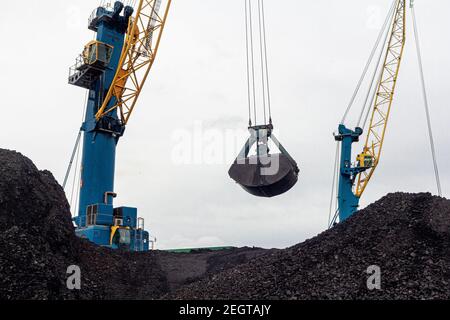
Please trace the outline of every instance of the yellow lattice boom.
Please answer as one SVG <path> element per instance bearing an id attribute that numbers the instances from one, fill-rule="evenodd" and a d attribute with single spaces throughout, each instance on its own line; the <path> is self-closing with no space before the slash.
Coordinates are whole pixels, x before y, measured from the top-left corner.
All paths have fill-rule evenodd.
<path id="1" fill-rule="evenodd" d="M 123 124 L 127 124 L 134 109 L 139 96 L 155 60 L 171 4 L 171 0 L 140 0 L 137 9 L 135 17 L 130 18 L 127 34 L 116 74 L 101 107 L 96 114 L 97 121 L 117 109 L 120 118 Z"/>
<path id="2" fill-rule="evenodd" d="M 358 175 L 355 193 L 360 198 L 365 190 L 379 163 L 387 127 L 392 105 L 402 58 L 406 39 L 406 0 L 397 0 L 396 9 L 391 29 L 391 33 L 380 79 L 370 122 L 370 126 L 367 135 L 365 146 L 362 154 L 358 156 L 358 159 L 370 159 L 371 164 L 369 169 L 363 172 Z"/>

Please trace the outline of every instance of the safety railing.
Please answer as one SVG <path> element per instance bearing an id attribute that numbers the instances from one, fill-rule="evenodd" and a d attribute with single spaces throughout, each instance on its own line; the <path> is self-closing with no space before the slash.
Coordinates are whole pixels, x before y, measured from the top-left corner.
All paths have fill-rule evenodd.
<path id="1" fill-rule="evenodd" d="M 99 13 L 99 10 L 103 10 L 104 12 L 108 11 L 112 12 L 114 9 L 113 5 L 111 1 L 103 1 L 101 5 L 95 9 L 93 11 L 88 19 L 88 26 L 90 26 L 92 25 L 94 20 L 98 17 Z"/>
<path id="2" fill-rule="evenodd" d="M 69 78 L 73 76 L 78 73 L 83 65 L 85 65 L 83 56 L 80 54 L 76 59 L 76 61 L 74 65 L 69 68 Z"/>

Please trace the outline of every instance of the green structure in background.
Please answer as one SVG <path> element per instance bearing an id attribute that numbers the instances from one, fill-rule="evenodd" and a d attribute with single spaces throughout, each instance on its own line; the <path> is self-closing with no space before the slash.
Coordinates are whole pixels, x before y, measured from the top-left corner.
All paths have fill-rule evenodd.
<path id="1" fill-rule="evenodd" d="M 200 248 L 181 249 L 177 249 L 165 250 L 166 252 L 177 253 L 192 253 L 198 251 L 216 251 L 231 250 L 236 248 L 234 247 L 228 246 L 230 247 L 218 247 Z"/>

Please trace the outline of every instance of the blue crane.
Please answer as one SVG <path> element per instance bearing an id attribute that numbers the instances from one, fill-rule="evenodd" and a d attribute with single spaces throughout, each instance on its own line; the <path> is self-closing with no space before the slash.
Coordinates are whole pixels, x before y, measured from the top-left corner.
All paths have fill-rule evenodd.
<path id="1" fill-rule="evenodd" d="M 113 202 L 117 195 L 114 190 L 116 148 L 120 138 L 125 134 L 125 129 L 156 56 L 170 6 L 171 0 L 140 0 L 136 12 L 132 6 L 125 6 L 121 1 L 116 1 L 113 6 L 107 5 L 97 7 L 89 20 L 89 29 L 96 32 L 96 39 L 88 43 L 70 71 L 69 84 L 88 89 L 85 119 L 80 130 L 83 134 L 83 144 L 81 166 L 81 179 L 78 211 L 73 219 L 76 226 L 76 236 L 88 239 L 95 244 L 116 249 L 123 249 L 133 251 L 148 251 L 150 245 L 149 232 L 144 230 L 144 219 L 138 217 L 137 209 L 132 207 L 121 207 L 115 208 Z"/>

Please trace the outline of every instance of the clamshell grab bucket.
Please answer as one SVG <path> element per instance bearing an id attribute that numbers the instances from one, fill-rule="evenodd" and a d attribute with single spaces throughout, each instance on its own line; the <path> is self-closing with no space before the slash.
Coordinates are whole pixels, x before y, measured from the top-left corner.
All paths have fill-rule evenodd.
<path id="1" fill-rule="evenodd" d="M 260 197 L 274 197 L 282 194 L 290 190 L 298 182 L 299 169 L 297 164 L 275 137 L 272 132 L 273 126 L 250 127 L 251 135 L 240 154 L 231 167 L 229 171 L 229 176 L 245 190 L 252 195 Z M 282 153 L 270 154 L 267 144 L 269 137 L 275 144 Z M 248 157 L 251 147 L 256 143 L 257 145 L 257 155 Z"/>

